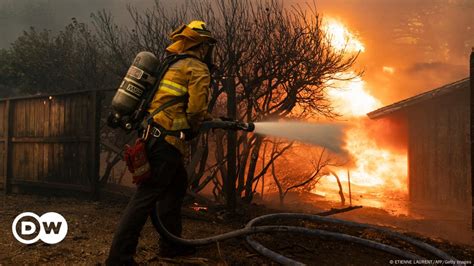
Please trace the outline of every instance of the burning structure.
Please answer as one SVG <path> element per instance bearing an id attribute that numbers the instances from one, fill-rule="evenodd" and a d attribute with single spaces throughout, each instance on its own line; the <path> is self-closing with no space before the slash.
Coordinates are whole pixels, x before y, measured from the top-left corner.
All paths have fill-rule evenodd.
<path id="1" fill-rule="evenodd" d="M 471 229 L 474 229 L 473 213 L 474 209 L 473 188 L 472 154 L 474 141 L 472 105 L 473 105 L 474 49 L 471 55 L 470 68 L 471 78 L 467 78 L 418 95 L 384 107 L 368 113 L 370 119 L 388 119 L 400 124 L 401 134 L 406 136 L 406 143 L 408 158 L 408 190 L 410 202 L 415 210 L 435 210 L 439 213 L 454 212 L 471 224 Z"/>

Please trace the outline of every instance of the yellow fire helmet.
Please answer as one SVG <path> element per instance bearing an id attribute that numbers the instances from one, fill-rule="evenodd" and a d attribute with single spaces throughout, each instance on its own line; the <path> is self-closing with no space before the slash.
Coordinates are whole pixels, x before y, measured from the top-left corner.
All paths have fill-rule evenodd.
<path id="1" fill-rule="evenodd" d="M 206 41 L 212 44 L 216 42 L 216 39 L 212 37 L 211 33 L 206 27 L 205 22 L 196 20 L 191 22 L 187 25 L 184 24 L 170 34 L 169 37 L 174 42 L 165 49 L 171 53 L 181 53 L 201 43 Z"/>

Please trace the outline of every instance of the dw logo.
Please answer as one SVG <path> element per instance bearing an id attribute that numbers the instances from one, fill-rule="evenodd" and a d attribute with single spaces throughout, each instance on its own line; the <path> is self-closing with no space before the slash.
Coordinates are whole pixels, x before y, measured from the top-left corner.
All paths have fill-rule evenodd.
<path id="1" fill-rule="evenodd" d="M 56 244 L 62 241 L 66 237 L 68 229 L 67 223 L 64 217 L 58 213 L 52 212 L 45 213 L 41 217 L 31 212 L 24 212 L 17 216 L 12 223 L 12 232 L 15 238 L 20 242 L 24 244 L 32 244 L 40 240 L 48 244 Z"/>

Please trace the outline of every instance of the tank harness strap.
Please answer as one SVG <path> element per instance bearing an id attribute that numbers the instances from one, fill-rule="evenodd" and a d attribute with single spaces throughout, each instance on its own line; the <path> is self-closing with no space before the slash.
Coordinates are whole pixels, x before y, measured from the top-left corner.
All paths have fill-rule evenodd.
<path id="1" fill-rule="evenodd" d="M 168 108 L 179 103 L 187 101 L 188 95 L 183 95 L 185 96 L 176 97 L 166 102 L 157 108 L 150 114 L 146 117 L 142 123 L 142 128 L 144 128 L 144 133 L 142 137 L 146 142 L 149 136 L 153 136 L 155 138 L 163 138 L 168 135 L 174 136 L 180 138 L 182 134 L 181 131 L 177 131 L 167 130 L 159 124 L 155 123 L 153 118 L 155 115 Z"/>
<path id="2" fill-rule="evenodd" d="M 147 117 L 144 121 L 146 122 L 146 125 L 151 124 L 153 121 L 153 117 L 157 114 L 166 109 L 176 104 L 186 101 L 188 97 L 187 95 L 183 95 L 183 96 L 176 97 L 166 102 L 157 108 L 150 114 Z"/>
<path id="3" fill-rule="evenodd" d="M 169 67 L 178 61 L 183 59 L 190 58 L 194 58 L 199 60 L 198 58 L 192 55 L 186 54 L 173 54 L 171 55 L 170 55 L 165 58 L 163 63 L 156 73 L 156 80 L 159 81 L 155 83 L 155 86 L 152 91 L 148 95 L 146 100 L 146 104 L 149 105 L 151 102 L 154 96 L 158 90 L 160 85 L 160 82 L 163 78 Z"/>

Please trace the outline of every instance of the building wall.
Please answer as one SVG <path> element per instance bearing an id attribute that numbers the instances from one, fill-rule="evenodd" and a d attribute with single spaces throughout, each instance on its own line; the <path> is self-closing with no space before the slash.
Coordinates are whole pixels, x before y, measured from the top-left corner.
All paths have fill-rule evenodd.
<path id="1" fill-rule="evenodd" d="M 408 127 L 409 194 L 411 202 L 431 205 L 435 207 L 457 208 L 466 210 L 471 208 L 471 200 L 470 133 L 470 126 L 469 88 L 467 84 L 462 90 L 441 96 L 410 107 L 406 111 Z"/>

